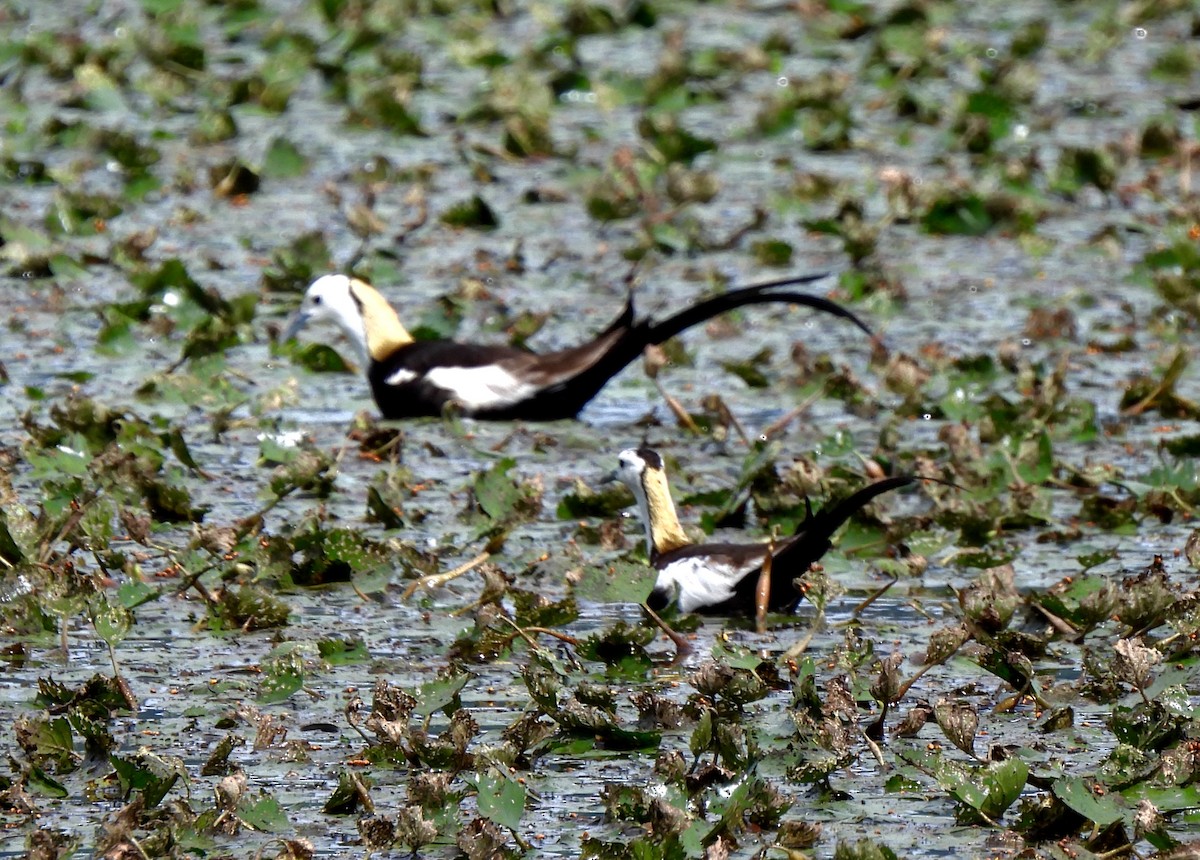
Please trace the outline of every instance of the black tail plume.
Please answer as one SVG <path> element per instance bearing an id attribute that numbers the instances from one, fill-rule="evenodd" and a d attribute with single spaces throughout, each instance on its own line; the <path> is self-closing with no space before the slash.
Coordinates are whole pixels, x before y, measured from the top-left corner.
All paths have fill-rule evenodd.
<path id="1" fill-rule="evenodd" d="M 809 283 L 828 277 L 828 272 L 773 281 L 732 290 L 699 302 L 679 313 L 660 322 L 647 322 L 645 331 L 649 344 L 660 344 L 691 327 L 729 310 L 748 305 L 768 302 L 791 303 L 813 308 L 848 320 L 872 337 L 874 333 L 862 320 L 853 313 L 829 299 L 802 293 L 786 291 L 773 291 L 779 287 Z"/>
<path id="2" fill-rule="evenodd" d="M 814 515 L 809 507 L 809 516 L 797 528 L 794 536 L 772 559 L 769 609 L 774 612 L 793 611 L 801 596 L 793 586 L 793 580 L 807 572 L 812 563 L 820 559 L 831 547 L 830 538 L 851 516 L 879 495 L 920 481 L 922 477 L 905 475 L 885 478 L 863 487 L 830 507 L 825 507 Z M 740 597 L 745 592 L 752 606 L 759 573 L 754 572 L 738 583 L 737 590 Z"/>

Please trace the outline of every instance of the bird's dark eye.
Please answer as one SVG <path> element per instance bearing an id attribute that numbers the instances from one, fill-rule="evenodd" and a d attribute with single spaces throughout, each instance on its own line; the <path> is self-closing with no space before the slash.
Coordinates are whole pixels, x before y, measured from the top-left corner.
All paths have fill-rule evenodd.
<path id="1" fill-rule="evenodd" d="M 322 301 L 322 297 L 319 295 L 317 295 L 312 298 L 312 304 L 319 305 Z"/>

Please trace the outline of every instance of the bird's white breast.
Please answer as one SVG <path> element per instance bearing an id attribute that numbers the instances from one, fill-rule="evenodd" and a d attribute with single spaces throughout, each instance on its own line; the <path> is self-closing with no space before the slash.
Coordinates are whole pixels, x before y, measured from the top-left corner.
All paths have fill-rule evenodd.
<path id="1" fill-rule="evenodd" d="M 760 566 L 761 558 L 740 566 L 722 562 L 712 557 L 692 556 L 673 562 L 659 571 L 654 590 L 669 595 L 676 594 L 680 611 L 686 613 L 725 602 L 735 596 L 735 586 L 745 575 Z"/>

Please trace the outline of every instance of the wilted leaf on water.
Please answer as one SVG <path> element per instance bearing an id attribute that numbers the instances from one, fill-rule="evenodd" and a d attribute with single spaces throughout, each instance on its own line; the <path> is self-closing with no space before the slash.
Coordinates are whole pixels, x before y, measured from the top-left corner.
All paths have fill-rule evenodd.
<path id="1" fill-rule="evenodd" d="M 797 819 L 782 821 L 775 838 L 775 843 L 781 847 L 790 850 L 798 850 L 810 848 L 819 840 L 822 830 L 822 825 L 817 822 L 810 822 Z"/>
<path id="2" fill-rule="evenodd" d="M 330 796 L 322 807 L 322 811 L 327 814 L 338 815 L 345 815 L 354 814 L 364 807 L 368 813 L 373 811 L 374 806 L 370 798 L 369 791 L 370 783 L 356 773 L 344 769 L 339 773 L 338 782 Z"/>
<path id="3" fill-rule="evenodd" d="M 574 586 L 574 592 L 577 597 L 599 603 L 642 603 L 649 597 L 657 578 L 657 570 L 649 565 L 631 562 L 615 561 L 605 565 L 591 565 L 585 568 Z"/>
<path id="4" fill-rule="evenodd" d="M 1043 428 L 1031 443 L 1028 439 L 1022 440 L 1017 449 L 1017 471 L 1021 479 L 1031 484 L 1041 484 L 1053 476 L 1053 449 L 1049 433 Z"/>
<path id="5" fill-rule="evenodd" d="M 646 678 L 653 664 L 646 648 L 655 638 L 656 628 L 644 625 L 632 625 L 620 621 L 584 639 L 578 646 L 578 653 L 582 659 L 607 663 L 610 676 L 624 678 L 631 681 Z"/>
<path id="6" fill-rule="evenodd" d="M 936 703 L 934 710 L 935 719 L 945 735 L 956 747 L 974 757 L 974 743 L 978 725 L 978 715 L 975 708 L 968 703 L 943 701 Z"/>
<path id="7" fill-rule="evenodd" d="M 1117 656 L 1112 662 L 1112 671 L 1119 678 L 1142 692 L 1153 682 L 1153 670 L 1162 660 L 1162 654 L 1156 649 L 1147 647 L 1142 644 L 1142 640 L 1138 637 L 1133 639 L 1119 639 L 1114 647 Z"/>
<path id="8" fill-rule="evenodd" d="M 399 504 L 391 505 L 384 499 L 382 493 L 391 490 L 386 484 L 372 484 L 367 491 L 367 513 L 366 518 L 368 522 L 377 523 L 385 529 L 397 529 L 405 527 L 405 522 L 402 515 L 403 511 Z"/>
<path id="9" fill-rule="evenodd" d="M 1023 691 L 1027 689 L 1040 695 L 1040 689 L 1035 676 L 1032 661 L 1022 653 L 1000 648 L 990 648 L 983 654 L 976 657 L 980 666 L 1008 683 L 1014 690 Z"/>
<path id="10" fill-rule="evenodd" d="M 897 652 L 879 659 L 879 674 L 870 686 L 870 693 L 872 698 L 884 705 L 895 703 L 901 695 L 901 683 L 899 668 L 904 658 L 901 653 Z"/>
<path id="11" fill-rule="evenodd" d="M 497 569 L 484 565 L 479 569 L 484 575 L 486 592 L 506 595 L 513 605 L 513 619 L 519 627 L 538 627 L 549 628 L 562 627 L 578 619 L 579 611 L 574 594 L 559 600 L 552 600 L 545 592 L 518 588 Z"/>
<path id="12" fill-rule="evenodd" d="M 1200 418 L 1200 404 L 1176 393 L 1176 385 L 1191 361 L 1188 350 L 1181 346 L 1176 349 L 1158 378 L 1149 377 L 1139 373 L 1129 380 L 1119 405 L 1124 414 L 1137 415 L 1153 410 L 1167 418 Z"/>
<path id="13" fill-rule="evenodd" d="M 492 821 L 514 831 L 518 828 L 523 815 L 526 796 L 526 788 L 517 781 L 495 771 L 490 771 L 479 775 L 476 781 L 477 795 L 477 804 L 480 814 Z"/>
<path id="14" fill-rule="evenodd" d="M 968 640 L 969 634 L 965 626 L 960 623 L 952 626 L 939 628 L 931 633 L 921 665 L 937 665 L 943 663 L 956 653 L 961 646 Z"/>
<path id="15" fill-rule="evenodd" d="M 1054 782 L 1052 789 L 1055 795 L 1072 809 L 1092 822 L 1098 827 L 1103 827 L 1122 819 L 1127 811 L 1124 801 L 1119 794 L 1106 792 L 1103 786 L 1091 780 L 1078 777 L 1064 777 Z"/>
<path id="16" fill-rule="evenodd" d="M 92 236 L 105 230 L 107 220 L 114 218 L 122 213 L 124 207 L 114 198 L 98 193 L 87 193 L 80 191 L 65 191 L 60 188 L 55 192 L 45 217 L 45 224 L 48 232 L 76 236 Z"/>
<path id="17" fill-rule="evenodd" d="M 752 251 L 757 262 L 765 266 L 776 266 L 781 267 L 790 265 L 794 252 L 792 245 L 786 241 L 778 239 L 767 239 L 757 241 L 752 244 Z"/>
<path id="18" fill-rule="evenodd" d="M 211 753 L 202 766 L 200 772 L 202 776 L 222 776 L 231 772 L 233 767 L 228 760 L 229 756 L 236 747 L 245 744 L 245 739 L 232 734 L 226 734 L 214 747 Z"/>
<path id="19" fill-rule="evenodd" d="M 297 448 L 288 461 L 274 469 L 269 480 L 269 491 L 280 498 L 297 490 L 312 493 L 320 497 L 328 496 L 331 492 L 338 473 L 337 464 L 329 454 L 309 443 Z"/>
<path id="20" fill-rule="evenodd" d="M 65 717 L 47 718 L 43 712 L 38 714 L 18 716 L 13 728 L 18 744 L 32 762 L 39 766 L 53 764 L 57 773 L 65 773 L 74 769 L 78 763 L 72 730 L 69 722 Z"/>
<path id="21" fill-rule="evenodd" d="M 1163 624 L 1179 601 L 1182 589 L 1172 584 L 1165 571 L 1161 567 L 1157 570 L 1148 570 L 1137 576 L 1126 578 L 1120 583 L 1116 616 L 1132 631 L 1146 632 Z"/>
<path id="22" fill-rule="evenodd" d="M 26 838 L 26 857 L 30 860 L 65 860 L 76 855 L 84 840 L 83 835 L 58 831 L 42 825 L 39 829 L 29 832 Z M 15 811 L 20 805 L 6 798 L 6 807 Z"/>
<path id="23" fill-rule="evenodd" d="M 243 162 L 235 159 L 211 167 L 209 171 L 210 184 L 215 195 L 219 197 L 231 197 L 252 194 L 258 191 L 261 182 L 259 174 Z"/>
<path id="24" fill-rule="evenodd" d="M 1200 569 L 1200 529 L 1195 529 L 1190 533 L 1185 545 L 1185 555 L 1192 567 Z"/>
<path id="25" fill-rule="evenodd" d="M 1084 553 L 1076 556 L 1076 560 L 1086 572 L 1092 568 L 1104 563 L 1117 557 L 1118 553 L 1114 549 L 1108 548 L 1089 553 Z"/>
<path id="26" fill-rule="evenodd" d="M 364 848 L 370 852 L 389 849 L 396 839 L 396 822 L 385 815 L 359 816 L 356 822 L 356 826 Z M 339 787 L 335 790 L 335 794 L 342 789 L 339 782 Z"/>
<path id="27" fill-rule="evenodd" d="M 768 781 L 751 773 L 742 776 L 733 791 L 727 794 L 717 793 L 709 797 L 709 813 L 716 812 L 720 817 L 718 823 L 709 833 L 705 841 L 715 841 L 721 838 L 734 838 L 744 830 L 752 828 L 752 832 L 774 829 L 783 815 L 792 805 L 791 799 L 786 797 Z"/>
<path id="28" fill-rule="evenodd" d="M 642 115 L 637 124 L 638 132 L 657 152 L 666 163 L 676 162 L 691 163 L 698 155 L 717 149 L 716 141 L 696 136 L 681 126 L 675 114 L 666 112 L 646 113 Z"/>
<path id="29" fill-rule="evenodd" d="M 1140 701 L 1132 707 L 1114 706 L 1106 725 L 1120 743 L 1146 750 L 1160 750 L 1178 741 L 1183 735 L 1186 726 L 1191 725 L 1191 720 L 1169 710 L 1157 699 L 1152 699 L 1148 702 Z"/>
<path id="30" fill-rule="evenodd" d="M 1044 712 L 1037 724 L 1038 731 L 1048 733 L 1062 730 L 1073 727 L 1075 715 L 1072 707 L 1068 706 L 1058 706 Z"/>
<path id="31" fill-rule="evenodd" d="M 959 592 L 959 601 L 968 620 L 988 633 L 995 634 L 1006 627 L 1021 599 L 1014 585 L 1014 571 L 1010 563 L 997 567 L 988 568 L 982 571 L 977 580 Z"/>

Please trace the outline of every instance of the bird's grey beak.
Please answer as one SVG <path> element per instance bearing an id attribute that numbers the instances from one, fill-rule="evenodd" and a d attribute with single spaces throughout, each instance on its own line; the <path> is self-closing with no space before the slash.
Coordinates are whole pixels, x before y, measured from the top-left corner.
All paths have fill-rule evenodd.
<path id="1" fill-rule="evenodd" d="M 310 311 L 304 309 L 300 309 L 293 315 L 286 328 L 280 337 L 280 342 L 285 343 L 294 339 L 299 332 L 309 321 L 312 315 Z"/>
<path id="2" fill-rule="evenodd" d="M 618 470 L 614 470 L 604 475 L 599 481 L 599 485 L 605 485 L 619 481 L 619 475 Z"/>

